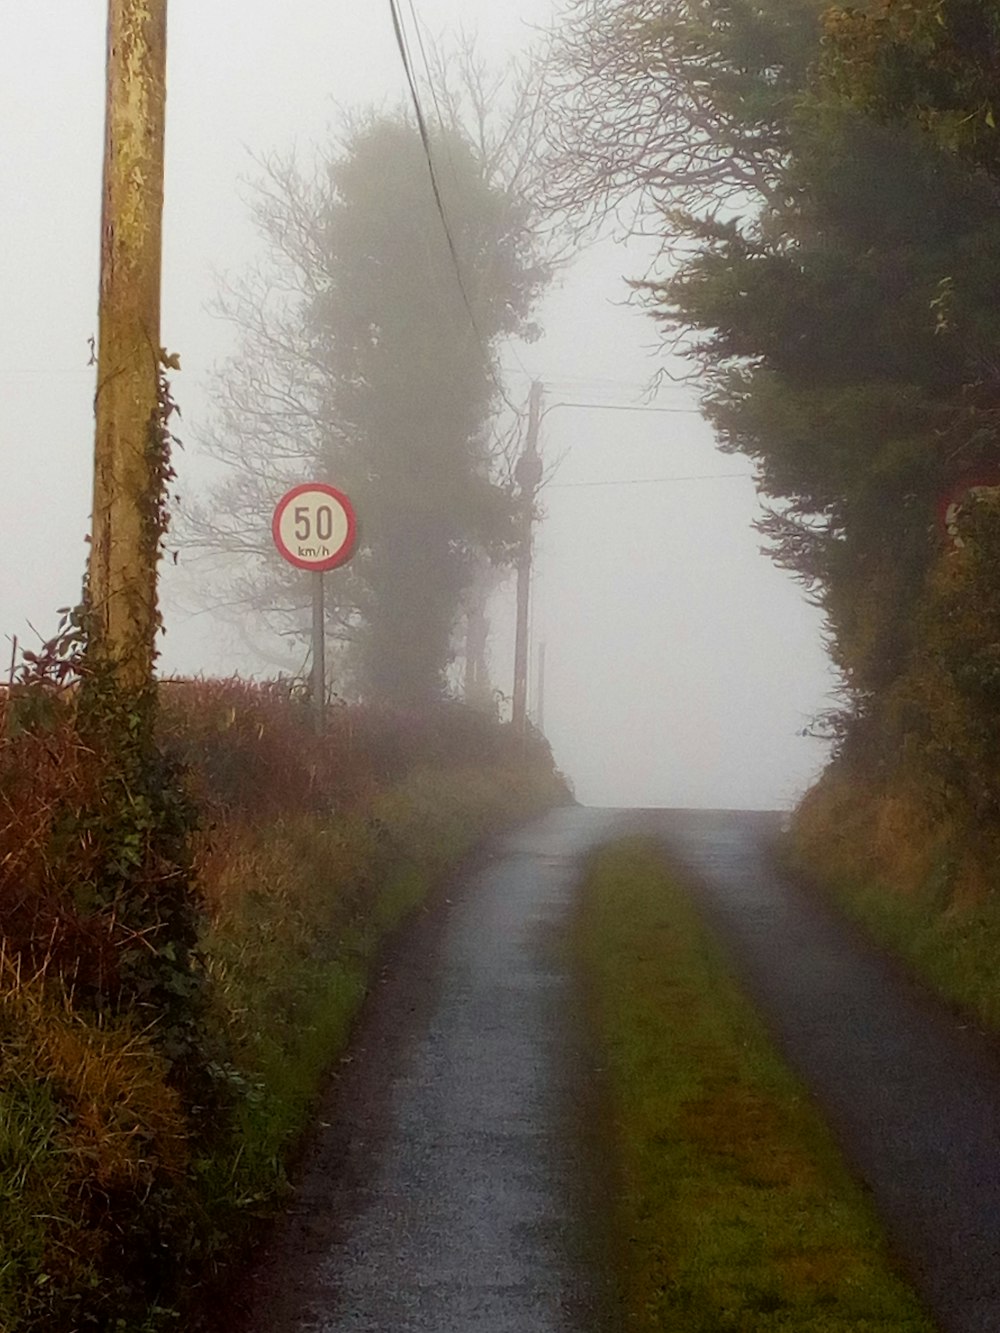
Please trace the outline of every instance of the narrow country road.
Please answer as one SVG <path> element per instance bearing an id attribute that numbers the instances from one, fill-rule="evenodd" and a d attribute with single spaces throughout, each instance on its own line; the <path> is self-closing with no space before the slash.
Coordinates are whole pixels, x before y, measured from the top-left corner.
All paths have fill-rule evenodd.
<path id="1" fill-rule="evenodd" d="M 1000 1329 L 1000 1070 L 995 1047 L 907 982 L 898 968 L 868 949 L 834 911 L 774 870 L 766 849 L 776 830 L 776 815 L 656 811 L 632 815 L 633 826 L 661 836 L 675 860 L 690 869 L 692 886 L 707 918 L 727 942 L 740 975 L 785 1053 L 824 1110 L 849 1161 L 866 1184 L 911 1280 L 946 1333 L 998 1333 Z"/>
<path id="2" fill-rule="evenodd" d="M 561 949 L 584 855 L 614 822 L 600 811 L 561 810 L 509 839 L 456 895 L 452 910 L 434 911 L 408 935 L 367 1015 L 353 1064 L 335 1089 L 328 1121 L 312 1148 L 294 1213 L 240 1302 L 247 1307 L 246 1333 L 592 1333 L 614 1327 L 599 1220 L 607 1211 L 598 1153 L 593 1150 L 592 1080 L 575 988 Z"/>
<path id="3" fill-rule="evenodd" d="M 427 911 L 387 969 L 309 1155 L 294 1209 L 243 1292 L 219 1329 L 256 1333 L 611 1333 L 617 1326 L 601 1220 L 609 1209 L 592 1064 L 563 947 L 583 859 L 595 845 L 624 833 L 652 833 L 690 873 L 691 889 L 785 1052 L 824 1110 L 849 1160 L 867 1185 L 902 1263 L 946 1333 L 997 1333 L 1000 1328 L 1000 1070 L 992 1047 L 923 996 L 824 905 L 775 870 L 767 852 L 778 817 L 734 812 L 611 812 L 561 810 L 501 843 L 448 903 Z"/>

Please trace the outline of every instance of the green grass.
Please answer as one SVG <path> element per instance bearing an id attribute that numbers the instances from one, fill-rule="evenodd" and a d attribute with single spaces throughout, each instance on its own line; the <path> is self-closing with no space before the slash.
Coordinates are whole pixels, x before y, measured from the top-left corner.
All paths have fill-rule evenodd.
<path id="1" fill-rule="evenodd" d="M 1000 899 L 994 897 L 968 904 L 942 902 L 942 895 L 933 882 L 907 894 L 888 888 L 873 879 L 833 879 L 823 876 L 822 889 L 880 945 L 903 961 L 922 982 L 951 1004 L 959 1006 L 990 1031 L 1000 1033 Z"/>
<path id="2" fill-rule="evenodd" d="M 779 851 L 791 872 L 806 875 L 815 890 L 830 899 L 877 944 L 900 960 L 920 982 L 993 1033 L 1000 1033 L 1000 896 L 998 892 L 996 832 L 984 841 L 983 832 L 954 817 L 945 816 L 921 788 L 891 782 L 884 788 L 832 768 L 806 796 Z"/>
<path id="3" fill-rule="evenodd" d="M 754 1010 L 728 973 L 725 958 L 651 844 L 633 840 L 607 849 L 595 860 L 588 878 L 574 946 L 587 979 L 595 1038 L 602 1049 L 616 1182 L 615 1245 L 623 1313 L 628 1329 L 685 1333 L 763 1333 L 767 1330 L 837 1333 L 930 1333 L 932 1327 L 911 1291 L 894 1271 L 875 1217 L 844 1165 L 819 1115 L 772 1046 Z"/>
<path id="4" fill-rule="evenodd" d="M 364 914 L 343 926 L 335 942 L 327 945 L 320 957 L 282 937 L 280 930 L 268 933 L 268 958 L 257 952 L 241 951 L 238 978 L 228 977 L 230 995 L 241 991 L 252 1019 L 245 1023 L 240 1075 L 251 1083 L 251 1093 L 240 1101 L 231 1133 L 217 1145 L 214 1156 L 201 1160 L 202 1193 L 224 1251 L 242 1228 L 237 1217 L 242 1211 L 248 1219 L 269 1214 L 288 1186 L 286 1167 L 291 1152 L 310 1122 L 324 1078 L 346 1046 L 368 988 L 371 970 L 383 940 L 429 892 L 432 878 L 418 865 L 403 861 L 374 893 Z M 223 952 L 226 941 L 216 936 L 207 945 Z"/>
<path id="5" fill-rule="evenodd" d="M 224 887 L 214 924 L 202 943 L 217 983 L 222 1023 L 235 1046 L 236 1076 L 250 1092 L 239 1100 L 236 1124 L 198 1164 L 201 1198 L 222 1261 L 257 1218 L 268 1216 L 288 1187 L 286 1167 L 315 1111 L 324 1080 L 346 1047 L 384 941 L 483 837 L 549 806 L 557 793 L 548 776 L 472 770 L 448 773 L 424 770 L 376 796 L 364 816 L 348 815 L 331 821 L 309 816 L 259 828 L 245 856 L 235 863 L 236 881 Z"/>

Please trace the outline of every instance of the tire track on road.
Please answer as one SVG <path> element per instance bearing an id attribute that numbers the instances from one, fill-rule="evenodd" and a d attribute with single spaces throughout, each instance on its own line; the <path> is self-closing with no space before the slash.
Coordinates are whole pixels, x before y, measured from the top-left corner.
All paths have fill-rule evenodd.
<path id="1" fill-rule="evenodd" d="M 996 1333 L 1000 1328 L 1000 1068 L 994 1043 L 974 1031 L 906 978 L 898 966 L 867 945 L 836 910 L 779 871 L 767 849 L 777 830 L 777 815 L 736 812 L 654 811 L 633 814 L 632 827 L 658 836 L 673 861 L 686 869 L 693 894 L 726 942 L 741 976 L 790 1060 L 825 1111 L 847 1157 L 867 1185 L 906 1271 L 946 1333 Z"/>

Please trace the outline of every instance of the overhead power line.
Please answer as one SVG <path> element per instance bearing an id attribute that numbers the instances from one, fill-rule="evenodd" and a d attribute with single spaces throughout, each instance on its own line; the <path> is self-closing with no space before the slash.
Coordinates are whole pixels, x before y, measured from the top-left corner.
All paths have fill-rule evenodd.
<path id="1" fill-rule="evenodd" d="M 459 287 L 471 321 L 478 334 L 475 316 L 462 273 L 457 248 L 444 205 L 432 152 L 430 136 L 414 72 L 398 0 L 389 0 L 390 9 L 396 41 L 408 85 L 426 160 L 435 201 L 452 258 Z"/>
<path id="2" fill-rule="evenodd" d="M 546 408 L 546 414 L 558 408 L 579 408 L 614 411 L 647 413 L 683 414 L 701 416 L 701 409 L 693 407 L 670 407 L 650 405 L 628 404 L 618 404 L 605 402 L 559 401 Z"/>
<path id="3" fill-rule="evenodd" d="M 423 108 L 398 0 L 388 0 L 396 42 L 409 89 L 429 174 L 436 207 L 444 230 L 458 285 L 473 330 L 480 345 L 486 367 L 499 393 L 509 408 L 519 417 L 524 417 L 524 409 L 516 406 L 511 400 L 495 372 L 491 355 L 478 323 L 464 278 L 457 247 L 445 207 L 435 164 L 427 121 Z M 415 23 L 417 18 L 411 2 L 411 10 Z"/>
<path id="4" fill-rule="evenodd" d="M 444 131 L 444 118 L 436 84 L 431 69 L 420 20 L 416 10 L 414 0 L 408 0 L 408 6 L 427 82 L 435 108 L 439 130 Z M 454 164 L 448 156 L 454 173 Z"/>
<path id="5" fill-rule="evenodd" d="M 736 479 L 753 480 L 753 474 L 744 472 L 738 473 L 726 473 L 637 478 L 626 479 L 559 483 L 555 482 L 547 484 L 546 489 L 561 489 L 645 485 L 681 482 L 697 482 Z"/>
<path id="6" fill-rule="evenodd" d="M 458 177 L 450 144 L 447 137 L 443 111 L 423 34 L 423 28 L 413 0 L 407 0 L 409 12 L 411 17 L 426 80 L 434 104 L 438 127 L 443 141 L 453 180 L 457 183 Z M 521 373 L 530 380 L 534 380 L 535 376 L 528 372 L 515 348 L 511 346 L 510 351 L 519 364 Z M 520 415 L 524 414 L 513 406 L 491 368 L 491 376 L 508 405 Z"/>
<path id="7" fill-rule="evenodd" d="M 619 376 L 588 374 L 571 375 L 567 374 L 547 374 L 544 381 L 550 390 L 585 392 L 632 392 L 636 398 L 657 398 L 666 393 L 691 395 L 691 387 L 685 383 L 652 383 L 649 378 L 643 379 L 638 378 L 626 379 Z M 538 377 L 520 368 L 505 365 L 502 369 L 511 374 L 528 373 L 530 378 Z"/>

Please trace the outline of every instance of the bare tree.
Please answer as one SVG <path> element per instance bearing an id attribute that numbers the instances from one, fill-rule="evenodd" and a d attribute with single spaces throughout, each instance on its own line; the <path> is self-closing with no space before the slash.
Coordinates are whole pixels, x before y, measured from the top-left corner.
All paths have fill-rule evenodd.
<path id="1" fill-rule="evenodd" d="M 450 432 L 458 450 L 435 484 L 450 495 L 438 573 L 455 581 L 452 616 L 461 614 L 462 590 L 477 585 L 481 558 L 509 559 L 513 461 L 519 449 L 520 415 L 502 385 L 498 349 L 506 337 L 533 338 L 530 310 L 552 269 L 539 246 L 535 212 L 522 187 L 537 132 L 538 103 L 531 100 L 527 75 L 508 84 L 508 109 L 467 46 L 444 78 L 442 63 L 434 80 L 433 166 L 451 237 L 437 215 L 425 164 L 415 164 L 416 134 L 399 115 L 357 114 L 347 117 L 339 141 L 309 169 L 289 157 L 261 160 L 252 198 L 254 220 L 267 245 L 268 255 L 255 269 L 222 287 L 217 308 L 237 331 L 239 350 L 216 379 L 216 414 L 204 441 L 206 451 L 227 469 L 210 506 L 192 507 L 186 518 L 187 546 L 198 549 L 215 571 L 214 587 L 224 602 L 276 613 L 271 622 L 289 628 L 303 622 L 304 599 L 291 572 L 273 557 L 268 524 L 281 490 L 311 474 L 348 484 L 366 498 L 360 555 L 337 579 L 331 626 L 341 639 L 361 649 L 379 612 L 379 562 L 389 543 L 383 500 L 400 487 L 426 493 L 438 467 L 430 439 L 445 447 Z M 385 150 L 394 135 L 400 144 L 398 189 L 368 203 L 359 154 Z M 408 302 L 419 325 L 390 370 L 384 363 L 396 320 Z M 367 213 L 361 240 L 345 209 L 350 198 Z M 421 240 L 416 250 L 398 229 L 420 214 Z M 387 156 L 381 165 L 372 155 L 367 180 L 394 179 Z M 468 407 L 446 403 L 464 375 L 470 397 Z M 424 452 L 406 447 L 405 431 L 425 440 Z M 468 516 L 468 530 L 453 527 L 451 514 Z M 393 396 L 410 409 L 389 412 Z M 383 224 L 398 231 L 378 241 Z"/>
<path id="2" fill-rule="evenodd" d="M 799 92 L 816 47 L 819 0 L 728 0 L 725 4 L 706 0 L 571 0 L 553 35 L 544 74 L 545 145 L 542 151 L 544 195 L 549 205 L 561 211 L 578 232 L 615 218 L 628 232 L 663 236 L 685 231 L 684 216 L 716 216 L 721 209 L 740 212 L 778 198 L 782 189 L 781 165 L 787 154 L 788 107 Z"/>

